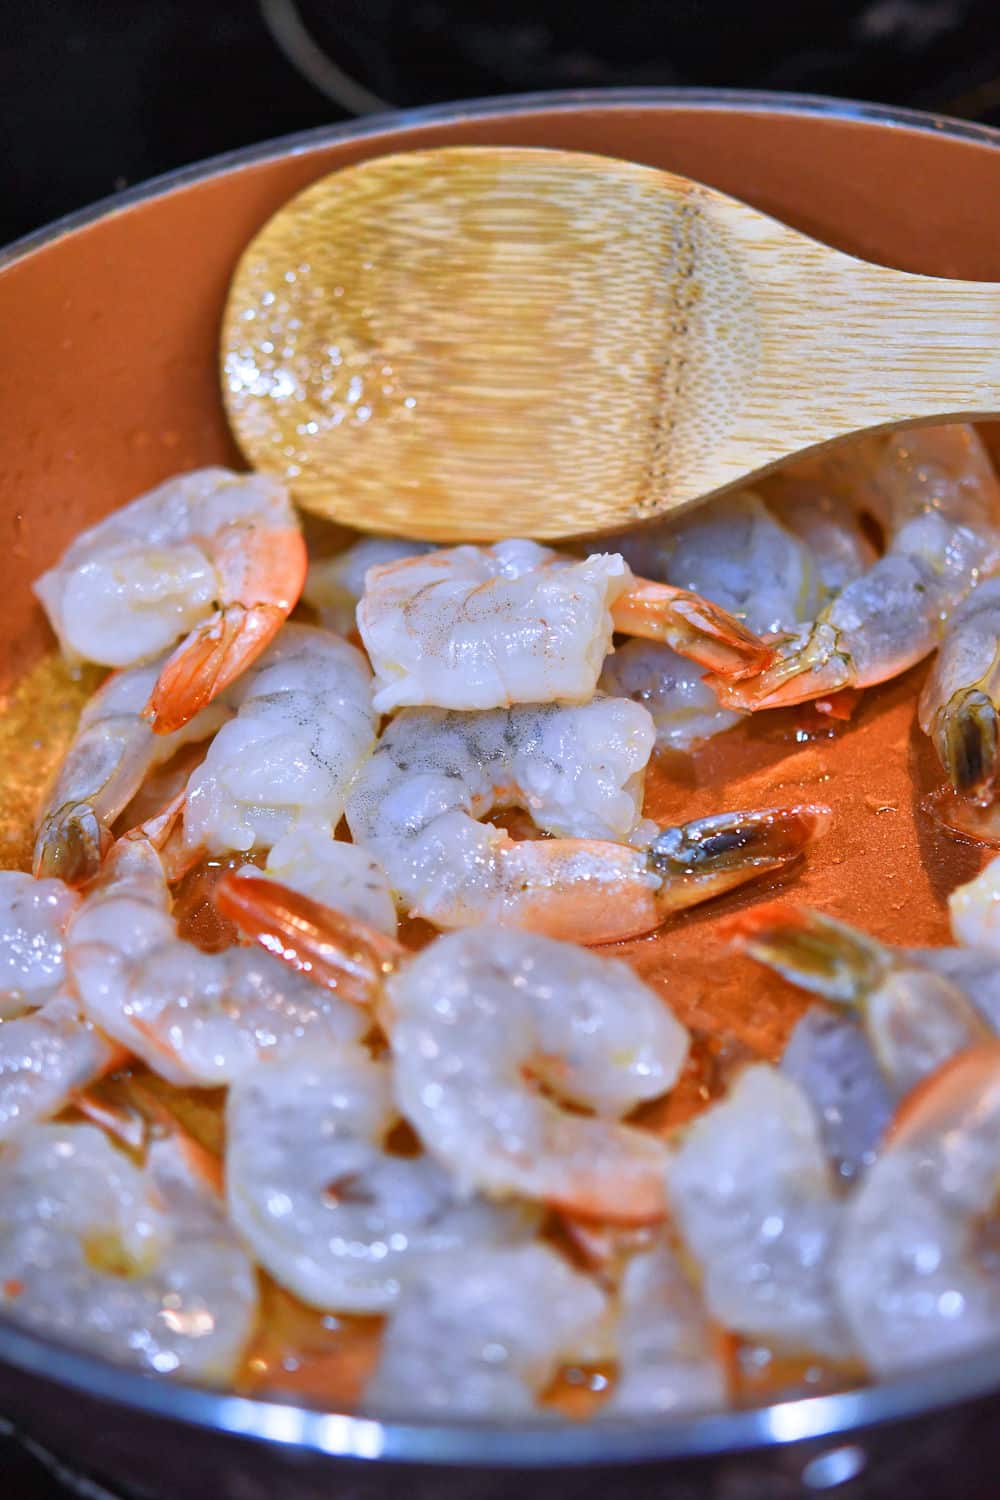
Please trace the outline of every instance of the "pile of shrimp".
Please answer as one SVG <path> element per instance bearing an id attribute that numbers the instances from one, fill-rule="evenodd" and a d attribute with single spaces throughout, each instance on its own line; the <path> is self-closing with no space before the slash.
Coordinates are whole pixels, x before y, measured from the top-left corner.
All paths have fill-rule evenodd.
<path id="1" fill-rule="evenodd" d="M 681 1125 L 658 1132 L 642 1122 L 679 1087 L 693 1039 L 665 996 L 605 945 L 655 932 L 677 913 L 795 865 L 830 822 L 820 803 L 751 807 L 664 827 L 644 816 L 645 773 L 657 752 L 687 753 L 750 715 L 809 701 L 847 715 L 856 696 L 936 653 L 918 707 L 947 779 L 928 812 L 963 837 L 1000 844 L 1000 487 L 975 430 L 956 426 L 860 438 L 674 519 L 562 552 L 525 540 L 449 548 L 376 537 L 310 560 L 291 499 L 276 480 L 211 468 L 170 480 L 81 535 L 35 587 L 68 661 L 109 667 L 38 810 L 33 870 L 0 870 L 0 1312 L 19 1324 L 144 1371 L 189 1381 L 237 1386 L 262 1317 L 262 1278 L 321 1314 L 381 1318 L 381 1342 L 358 1397 L 362 1410 L 404 1414 L 557 1415 L 560 1378 L 595 1368 L 593 1420 L 714 1410 L 738 1398 L 738 1351 L 754 1348 L 844 1383 L 888 1377 L 1000 1338 L 1000 1277 L 991 1245 L 1000 1172 L 1000 858 L 950 898 L 955 947 L 896 950 L 815 910 L 745 898 L 729 927 L 747 957 L 813 995 L 779 1062 L 750 1061 Z M 178 918 L 178 883 L 212 868 L 216 936 L 199 944 Z M 177 1093 L 225 1103 L 215 1146 L 191 1132 Z"/>

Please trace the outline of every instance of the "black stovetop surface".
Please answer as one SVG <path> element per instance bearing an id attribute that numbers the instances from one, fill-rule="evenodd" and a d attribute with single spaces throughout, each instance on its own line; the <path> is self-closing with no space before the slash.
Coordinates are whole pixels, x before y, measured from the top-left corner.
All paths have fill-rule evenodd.
<path id="1" fill-rule="evenodd" d="M 379 101 L 402 106 L 531 89 L 663 84 L 786 89 L 905 104 L 1000 124 L 1000 34 L 998 0 L 805 0 L 793 5 L 756 0 L 623 0 L 593 9 L 554 0 L 107 0 L 6 0 L 0 7 L 0 148 L 5 169 L 0 204 L 0 243 L 150 175 L 235 147 L 344 118 Z M 5 1500 L 59 1500 L 107 1493 L 54 1467 L 50 1456 L 32 1454 L 0 1425 L 0 1490 Z"/>

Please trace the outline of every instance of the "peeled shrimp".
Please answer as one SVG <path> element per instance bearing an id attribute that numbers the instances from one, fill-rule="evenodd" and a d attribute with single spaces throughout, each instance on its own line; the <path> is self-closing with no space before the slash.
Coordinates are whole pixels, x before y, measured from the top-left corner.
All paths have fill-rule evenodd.
<path id="1" fill-rule="evenodd" d="M 727 1388 L 718 1339 L 699 1296 L 686 1277 L 675 1255 L 664 1242 L 651 1249 L 635 1254 L 627 1262 L 619 1288 L 615 1346 L 618 1374 L 611 1396 L 600 1409 L 603 1416 L 629 1416 L 710 1410 L 726 1404 Z"/>
<path id="2" fill-rule="evenodd" d="M 955 425 L 875 435 L 839 448 L 817 459 L 816 480 L 879 518 L 889 539 L 885 553 L 865 574 L 846 585 L 813 619 L 799 624 L 792 638 L 778 646 L 776 658 L 757 675 L 736 682 L 718 673 L 712 680 L 724 707 L 754 709 L 794 704 L 847 687 L 866 687 L 901 673 L 930 653 L 940 641 L 946 619 L 1000 556 L 1000 487 L 980 438 L 972 427 Z"/>
<path id="3" fill-rule="evenodd" d="M 919 710 L 921 726 L 931 739 L 955 792 L 987 804 L 993 798 L 1000 765 L 1000 578 L 983 582 L 949 619 L 942 643 L 921 694 Z"/>
<path id="4" fill-rule="evenodd" d="M 894 1096 L 900 1097 L 959 1051 L 983 1043 L 993 1034 L 991 1025 L 954 975 L 939 970 L 930 954 L 911 955 L 888 947 L 859 931 L 814 912 L 767 906 L 740 915 L 739 924 L 748 953 L 791 981 L 827 999 L 856 1006 L 878 1064 Z"/>
<path id="5" fill-rule="evenodd" d="M 342 635 L 349 635 L 356 627 L 356 608 L 364 593 L 366 576 L 370 568 L 396 562 L 435 550 L 433 544 L 410 540 L 376 536 L 363 536 L 344 551 L 333 556 L 310 561 L 302 598 L 318 612 L 322 625 Z"/>
<path id="6" fill-rule="evenodd" d="M 703 1274 L 703 1294 L 710 1314 L 728 1329 L 795 1353 L 813 1353 L 836 1359 L 850 1356 L 853 1344 L 836 1304 L 830 1261 L 843 1213 L 811 1109 L 795 1083 L 767 1064 L 745 1068 L 727 1097 L 694 1120 L 669 1164 L 667 1180 L 672 1213 L 689 1253 Z"/>
<path id="7" fill-rule="evenodd" d="M 744 715 L 721 707 L 714 691 L 704 680 L 704 669 L 665 646 L 655 642 L 635 639 L 627 642 L 607 658 L 600 679 L 600 689 L 613 697 L 630 699 L 640 704 L 651 714 L 657 747 L 687 751 L 738 723 Z"/>
<path id="8" fill-rule="evenodd" d="M 216 1193 L 203 1181 L 182 1147 L 171 1137 L 152 1143 L 144 1167 L 137 1167 L 93 1125 L 36 1125 L 0 1154 L 0 1307 L 9 1319 L 59 1341 L 150 1372 L 219 1383 L 232 1377 L 256 1319 L 256 1284 L 252 1265 L 226 1220 Z"/>
<path id="9" fill-rule="evenodd" d="M 40 1005 L 57 994 L 65 978 L 65 936 L 67 927 L 80 902 L 80 896 L 57 878 L 38 880 L 20 871 L 0 870 L 0 1020 Z"/>
<path id="10" fill-rule="evenodd" d="M 842 1180 L 852 1182 L 872 1164 L 893 1113 L 894 1093 L 884 1077 L 861 1024 L 851 1014 L 814 1004 L 806 1011 L 793 1030 L 779 1067 L 806 1095 L 816 1119 L 825 1152 Z"/>
<path id="11" fill-rule="evenodd" d="M 957 1056 L 904 1105 L 887 1146 L 847 1206 L 842 1238 L 834 1266 L 840 1305 L 866 1361 L 875 1373 L 885 1377 L 939 1358 L 956 1357 L 1000 1336 L 1000 1286 L 990 1248 L 990 1235 L 995 1224 L 1000 1163 L 1000 1042 Z"/>
<path id="12" fill-rule="evenodd" d="M 399 1119 L 392 1095 L 392 1068 L 356 1048 L 325 1046 L 282 1060 L 265 1062 L 247 1072 L 230 1087 L 227 1106 L 226 1183 L 231 1218 L 258 1260 L 280 1283 L 311 1305 L 346 1312 L 381 1312 L 396 1302 L 405 1283 L 427 1260 L 466 1254 L 480 1248 L 527 1240 L 537 1227 L 537 1215 L 529 1209 L 460 1198 L 448 1175 L 430 1157 L 391 1155 L 385 1141 Z"/>
<path id="13" fill-rule="evenodd" d="M 75 883 L 93 878 L 112 840 L 111 826 L 154 768 L 169 761 L 181 746 L 211 737 L 230 713 L 223 694 L 184 725 L 170 734 L 155 734 L 142 713 L 166 660 L 165 654 L 151 664 L 126 669 L 112 675 L 84 707 L 75 736 L 41 812 L 34 854 L 34 869 L 39 876 L 54 875 Z"/>
<path id="14" fill-rule="evenodd" d="M 606 1299 L 590 1280 L 571 1269 L 552 1249 L 540 1244 L 513 1248 L 472 1250 L 455 1261 L 424 1263 L 407 1286 L 384 1331 L 378 1365 L 365 1391 L 365 1407 L 408 1414 L 488 1415 L 492 1418 L 532 1413 L 562 1363 L 587 1360 L 605 1339 Z"/>
<path id="15" fill-rule="evenodd" d="M 49 1000 L 33 1013 L 0 1022 L 0 1144 L 6 1143 L 37 1122 L 55 1116 L 71 1102 L 74 1095 L 126 1060 L 128 1053 L 82 1017 L 78 1000 L 68 988 Z"/>
<path id="16" fill-rule="evenodd" d="M 188 781 L 184 809 L 184 841 L 188 848 L 216 853 L 273 847 L 289 831 L 303 824 L 334 828 L 341 815 L 350 782 L 375 745 L 376 718 L 372 707 L 370 671 L 360 652 L 339 637 L 316 627 L 287 625 L 255 668 L 235 683 L 228 696 L 235 713 L 213 738 L 205 758 Z"/>
<path id="17" fill-rule="evenodd" d="M 462 546 L 370 569 L 357 614 L 358 626 L 375 671 L 375 708 L 385 713 L 406 705 L 481 710 L 521 703 L 584 702 L 592 697 L 615 630 L 663 641 L 724 673 L 757 669 L 771 654 L 763 644 L 716 606 L 686 591 L 634 579 L 621 556 L 599 553 L 578 561 L 527 541 L 504 541 L 491 548 Z"/>
<path id="18" fill-rule="evenodd" d="M 376 854 L 403 906 L 441 927 L 460 927 L 486 920 L 597 944 L 654 929 L 669 913 L 772 870 L 801 852 L 826 824 L 826 809 L 811 807 L 727 815 L 659 833 L 647 851 L 623 847 L 621 841 L 640 835 L 642 776 L 654 740 L 648 715 L 640 706 L 624 700 L 598 699 L 581 706 L 540 705 L 470 714 L 431 710 L 404 710 L 392 721 L 352 786 L 346 815 L 354 840 Z M 515 805 L 529 809 L 538 827 L 558 837 L 545 841 L 513 840 L 506 831 L 478 821 L 495 808 Z"/>
<path id="19" fill-rule="evenodd" d="M 987 950 L 995 959 L 1000 971 L 1000 855 L 989 862 L 977 877 L 955 889 L 949 897 L 949 913 L 952 932 L 959 943 Z M 1000 1015 L 996 1025 L 1000 1031 Z"/>
<path id="20" fill-rule="evenodd" d="M 364 1013 L 293 973 L 277 959 L 243 946 L 206 954 L 178 937 L 170 909 L 170 895 L 159 855 L 146 838 L 120 839 L 108 856 L 99 885 L 88 896 L 72 924 L 67 937 L 67 966 L 87 1017 L 174 1084 L 210 1087 L 228 1083 L 264 1056 L 283 1056 L 297 1047 L 332 1040 L 354 1041 L 368 1028 Z"/>
<path id="21" fill-rule="evenodd" d="M 306 550 L 288 494 L 276 480 L 258 474 L 240 475 L 210 467 L 169 480 L 77 536 L 56 565 L 34 585 L 68 660 L 86 659 L 121 668 L 153 658 L 182 637 L 187 637 L 161 669 L 147 706 L 154 729 L 164 734 L 180 727 L 244 670 L 274 637 L 299 598 L 306 572 Z"/>

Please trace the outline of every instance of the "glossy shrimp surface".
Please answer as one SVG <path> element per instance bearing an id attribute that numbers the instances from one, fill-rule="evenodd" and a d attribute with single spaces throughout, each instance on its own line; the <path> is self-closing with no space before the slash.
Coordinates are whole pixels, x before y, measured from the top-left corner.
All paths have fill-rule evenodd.
<path id="1" fill-rule="evenodd" d="M 102 877 L 77 914 L 67 938 L 68 970 L 87 1017 L 170 1082 L 181 1085 L 216 1086 L 228 1083 L 262 1057 L 286 1054 L 298 1047 L 328 1040 L 354 1041 L 368 1029 L 364 1013 L 295 974 L 276 959 L 255 949 L 234 947 L 206 954 L 178 936 L 171 910 L 171 898 L 159 855 L 146 838 L 119 840 L 106 863 Z"/>
<path id="2" fill-rule="evenodd" d="M 927 656 L 939 643 L 947 617 L 995 566 L 1000 552 L 1000 486 L 979 436 L 971 427 L 958 425 L 915 430 L 852 441 L 817 459 L 817 480 L 879 519 L 888 540 L 884 554 L 863 575 L 848 583 L 813 619 L 799 623 L 792 639 L 778 646 L 776 658 L 760 674 L 735 683 L 718 674 L 712 681 L 726 707 L 752 709 L 794 704 L 848 687 L 866 687 L 893 677 Z"/>
<path id="3" fill-rule="evenodd" d="M 177 476 L 118 510 L 76 538 L 57 565 L 39 579 L 34 587 L 67 656 L 123 668 L 151 659 L 184 636 L 183 643 L 161 668 L 148 705 L 152 725 L 159 733 L 177 729 L 232 681 L 271 641 L 298 600 L 306 573 L 306 549 L 286 490 L 274 479 L 211 468 Z"/>
<path id="4" fill-rule="evenodd" d="M 792 1352 L 846 1358 L 854 1347 L 837 1305 L 830 1259 L 844 1213 L 811 1108 L 795 1084 L 775 1069 L 762 1064 L 746 1068 L 725 1100 L 694 1121 L 668 1167 L 670 1205 L 688 1252 L 702 1271 L 704 1297 L 710 1313 L 724 1326 Z"/>
<path id="5" fill-rule="evenodd" d="M 408 1285 L 385 1330 L 378 1365 L 365 1391 L 366 1405 L 377 1410 L 432 1414 L 511 1416 L 531 1414 L 560 1365 L 575 1359 L 585 1361 L 607 1345 L 605 1297 L 592 1281 L 571 1268 L 553 1249 L 540 1244 L 514 1248 L 473 1250 L 456 1262 L 425 1264 Z"/>
<path id="6" fill-rule="evenodd" d="M 615 630 L 661 640 L 723 671 L 751 670 L 769 655 L 763 644 L 717 607 L 685 591 L 636 580 L 619 554 L 596 554 L 577 560 L 528 541 L 507 541 L 490 548 L 467 546 L 440 551 L 371 569 L 358 611 L 358 626 L 376 674 L 376 707 L 383 713 L 404 706 L 432 706 L 456 709 L 489 709 L 521 703 L 584 702 L 592 696 Z"/>
<path id="7" fill-rule="evenodd" d="M 949 619 L 947 628 L 921 695 L 919 709 L 921 727 L 931 737 L 940 760 L 956 793 L 986 802 L 993 800 L 1000 748 L 1000 579 L 991 579 L 980 585 Z"/>
<path id="8" fill-rule="evenodd" d="M 642 776 L 654 740 L 649 716 L 640 705 L 624 700 L 598 698 L 583 706 L 539 705 L 469 714 L 436 710 L 403 710 L 387 728 L 348 796 L 347 817 L 353 838 L 378 857 L 403 907 L 447 929 L 489 920 L 595 944 L 654 929 L 672 911 L 698 902 L 795 858 L 826 826 L 825 808 L 805 807 L 730 814 L 662 832 L 640 823 Z M 538 827 L 556 838 L 514 841 L 507 831 L 479 820 L 497 807 L 526 807 Z M 649 848 L 626 847 L 630 838 Z"/>
<path id="9" fill-rule="evenodd" d="M 112 675 L 83 708 L 77 731 L 41 811 L 34 853 L 34 872 L 40 876 L 54 875 L 76 883 L 93 878 L 112 840 L 111 826 L 153 769 L 169 761 L 182 745 L 211 738 L 231 712 L 224 693 L 180 728 L 168 734 L 155 734 L 143 712 L 166 658 L 162 656 L 152 663 L 125 669 Z"/>
<path id="10" fill-rule="evenodd" d="M 619 1122 L 640 1102 L 658 1097 L 673 1087 L 688 1052 L 688 1034 L 658 997 L 625 965 L 537 935 L 484 929 L 445 936 L 402 966 L 387 983 L 397 1100 L 429 1151 L 468 1189 L 540 1200 L 624 1222 L 642 1222 L 662 1215 L 664 1150 L 654 1138 Z M 571 1114 L 558 1100 L 592 1112 Z M 545 1086 L 553 1098 L 530 1085 L 528 1077 Z"/>
<path id="11" fill-rule="evenodd" d="M 43 1003 L 57 993 L 64 982 L 66 929 L 80 902 L 80 896 L 62 881 L 55 878 L 36 880 L 21 871 L 0 870 L 0 1019 L 4 1020 Z"/>
<path id="12" fill-rule="evenodd" d="M 177 1142 L 166 1138 L 150 1145 L 144 1166 L 137 1166 L 92 1125 L 36 1125 L 0 1155 L 0 1308 L 7 1318 L 52 1338 L 151 1373 L 218 1383 L 232 1377 L 254 1324 L 257 1296 L 254 1268 L 224 1214 L 216 1192 Z"/>
<path id="13" fill-rule="evenodd" d="M 351 780 L 374 748 L 376 727 L 369 670 L 362 654 L 340 637 L 312 626 L 288 625 L 261 660 L 232 687 L 230 700 L 234 713 L 213 739 L 203 761 L 188 781 L 184 807 L 184 841 L 188 848 L 217 853 L 271 848 L 288 832 L 303 825 L 333 828 L 341 817 Z"/>
<path id="14" fill-rule="evenodd" d="M 391 564 L 435 550 L 434 544 L 392 537 L 362 536 L 340 553 L 310 561 L 302 598 L 318 613 L 322 626 L 346 636 L 355 630 L 357 607 L 365 591 L 367 573 L 374 567 Z"/>
<path id="15" fill-rule="evenodd" d="M 1000 1336 L 1000 1286 L 990 1236 L 995 1237 L 1000 1156 L 1000 1043 L 961 1054 L 905 1103 L 889 1142 L 845 1210 L 844 1234 L 835 1260 L 839 1300 L 854 1337 L 872 1371 L 885 1377 L 938 1359 L 957 1356 Z"/>
<path id="16" fill-rule="evenodd" d="M 527 1240 L 536 1231 L 538 1216 L 529 1209 L 460 1196 L 450 1176 L 430 1157 L 391 1155 L 386 1140 L 398 1122 L 390 1063 L 375 1061 L 359 1048 L 314 1047 L 285 1060 L 266 1062 L 244 1074 L 230 1089 L 227 1106 L 226 1184 L 231 1218 L 261 1264 L 283 1285 L 314 1306 L 345 1312 L 380 1312 L 397 1302 L 404 1286 L 425 1262 L 449 1257 L 461 1266 L 461 1257 L 480 1248 Z"/>

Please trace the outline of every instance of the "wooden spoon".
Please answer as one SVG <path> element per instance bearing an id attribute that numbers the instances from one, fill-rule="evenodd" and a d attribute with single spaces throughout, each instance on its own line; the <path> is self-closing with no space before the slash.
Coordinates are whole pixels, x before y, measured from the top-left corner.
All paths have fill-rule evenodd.
<path id="1" fill-rule="evenodd" d="M 952 281 L 897 272 L 837 252 L 718 192 L 660 170 L 591 155 L 522 148 L 448 148 L 379 157 L 332 174 L 290 200 L 253 240 L 237 267 L 222 327 L 223 390 L 233 430 L 252 465 L 285 477 L 303 507 L 366 530 L 441 540 L 553 537 L 623 526 L 666 512 L 862 427 L 1000 414 L 1000 285 Z"/>

